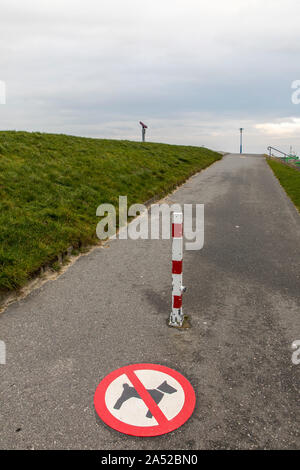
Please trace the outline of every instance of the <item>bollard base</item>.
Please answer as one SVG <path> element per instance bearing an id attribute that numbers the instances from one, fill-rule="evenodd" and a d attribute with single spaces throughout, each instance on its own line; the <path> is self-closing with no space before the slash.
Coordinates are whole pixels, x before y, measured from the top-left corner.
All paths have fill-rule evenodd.
<path id="1" fill-rule="evenodd" d="M 168 318 L 166 322 L 167 322 L 167 326 L 171 327 L 169 328 L 174 328 L 178 329 L 183 330 L 191 328 L 191 326 L 190 317 L 188 315 L 184 315 L 184 317 L 183 322 L 181 326 L 180 325 L 176 325 L 170 324 L 170 319 Z"/>

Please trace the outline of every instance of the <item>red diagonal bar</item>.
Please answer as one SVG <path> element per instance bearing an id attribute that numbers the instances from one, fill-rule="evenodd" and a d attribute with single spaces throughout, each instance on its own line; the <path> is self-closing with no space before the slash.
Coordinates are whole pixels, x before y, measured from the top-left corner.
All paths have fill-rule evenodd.
<path id="1" fill-rule="evenodd" d="M 146 389 L 135 373 L 132 371 L 126 370 L 126 374 L 128 378 L 143 401 L 148 408 L 159 425 L 167 424 L 168 420 L 157 404 L 155 402 L 148 391 Z"/>

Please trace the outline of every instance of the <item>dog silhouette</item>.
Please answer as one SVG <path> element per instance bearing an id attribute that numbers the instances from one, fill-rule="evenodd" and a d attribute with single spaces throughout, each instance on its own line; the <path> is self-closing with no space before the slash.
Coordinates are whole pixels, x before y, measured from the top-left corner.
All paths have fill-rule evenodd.
<path id="1" fill-rule="evenodd" d="M 177 390 L 168 384 L 166 380 L 156 389 L 147 389 L 148 392 L 154 400 L 156 404 L 159 404 L 163 397 L 165 393 L 170 394 L 177 392 Z M 141 399 L 140 395 L 137 392 L 134 387 L 129 386 L 126 382 L 123 385 L 123 391 L 120 397 L 114 405 L 114 409 L 119 410 L 123 404 L 125 402 L 129 399 L 134 397 L 135 398 Z M 146 415 L 147 418 L 152 418 L 152 414 L 149 409 Z"/>

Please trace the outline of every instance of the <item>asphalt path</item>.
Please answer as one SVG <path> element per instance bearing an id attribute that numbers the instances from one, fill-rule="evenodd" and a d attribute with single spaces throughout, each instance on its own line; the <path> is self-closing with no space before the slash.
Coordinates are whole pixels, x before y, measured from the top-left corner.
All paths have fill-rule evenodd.
<path id="1" fill-rule="evenodd" d="M 184 252 L 184 284 L 189 288 L 184 297 L 184 311 L 191 319 L 192 328 L 183 332 L 165 325 L 170 312 L 171 294 L 170 264 L 171 260 L 171 244 L 169 240 L 114 240 L 82 257 L 55 281 L 49 281 L 26 298 L 11 305 L 0 317 L 0 339 L 6 342 L 8 362 L 0 367 L 0 449 L 221 449 L 294 449 L 300 447 L 299 414 L 300 366 L 292 363 L 292 342 L 300 339 L 300 289 L 299 285 L 300 233 L 300 217 L 261 155 L 235 155 L 231 154 L 196 175 L 165 200 L 170 203 L 205 203 L 205 242 L 203 250 Z M 195 411 L 190 419 L 179 429 L 160 437 L 130 437 L 111 429 L 98 418 L 94 410 L 93 395 L 100 380 L 116 368 L 135 363 L 153 363 L 168 366 L 182 373 L 193 385 L 197 399 Z"/>

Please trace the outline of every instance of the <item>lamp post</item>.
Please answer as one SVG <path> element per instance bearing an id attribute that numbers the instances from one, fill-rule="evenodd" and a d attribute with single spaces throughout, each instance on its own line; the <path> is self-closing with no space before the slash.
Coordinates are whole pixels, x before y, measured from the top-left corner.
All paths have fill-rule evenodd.
<path id="1" fill-rule="evenodd" d="M 243 152 L 243 132 L 244 128 L 240 128 L 240 154 L 244 153 Z"/>

